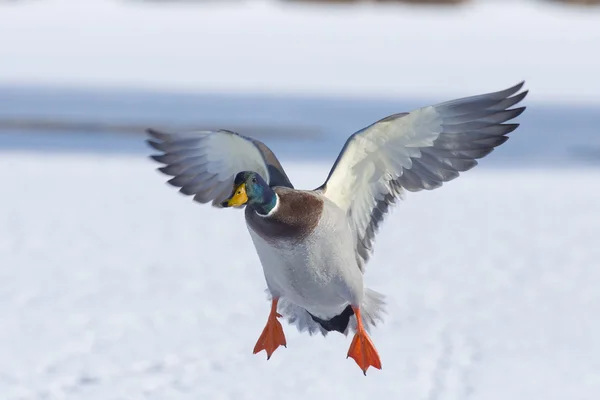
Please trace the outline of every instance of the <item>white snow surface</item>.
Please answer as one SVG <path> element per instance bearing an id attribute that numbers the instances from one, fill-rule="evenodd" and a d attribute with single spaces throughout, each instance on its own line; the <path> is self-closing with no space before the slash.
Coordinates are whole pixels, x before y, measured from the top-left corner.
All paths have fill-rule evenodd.
<path id="1" fill-rule="evenodd" d="M 344 6 L 308 5 L 282 1 L 226 1 L 184 2 L 168 5 L 157 2 L 105 0 L 46 0 L 0 3 L 0 84 L 98 88 L 108 87 L 176 91 L 202 91 L 321 95 L 336 96 L 432 98 L 443 99 L 501 89 L 527 79 L 531 100 L 561 103 L 600 103 L 600 60 L 596 50 L 600 41 L 600 8 L 567 6 L 545 1 L 472 1 L 460 7 L 425 7 L 367 2 Z"/>
<path id="2" fill-rule="evenodd" d="M 25 399 L 299 399 L 376 398 L 381 399 L 594 400 L 600 397 L 600 293 L 597 288 L 600 271 L 600 170 L 472 170 L 438 190 L 411 194 L 388 217 L 377 239 L 375 255 L 367 267 L 366 284 L 388 296 L 387 322 L 373 330 L 372 337 L 382 357 L 383 371 L 370 369 L 366 377 L 346 354 L 351 338 L 332 333 L 326 338 L 299 333 L 284 322 L 289 347 L 278 349 L 268 362 L 264 353 L 251 354 L 269 312 L 262 272 L 240 210 L 218 210 L 195 203 L 168 185 L 149 159 L 132 156 L 92 156 L 11 152 L 0 156 L 1 199 L 0 232 L 0 391 L 2 400 Z M 330 164 L 285 163 L 290 176 L 298 187 L 311 188 L 321 184 Z"/>

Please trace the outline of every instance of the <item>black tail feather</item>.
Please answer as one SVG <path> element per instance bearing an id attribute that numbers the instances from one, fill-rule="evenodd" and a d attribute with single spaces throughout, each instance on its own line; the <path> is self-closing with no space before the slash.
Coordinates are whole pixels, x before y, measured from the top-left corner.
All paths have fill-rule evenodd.
<path id="1" fill-rule="evenodd" d="M 345 332 L 347 328 L 349 323 L 350 317 L 354 315 L 354 311 L 349 304 L 342 313 L 328 320 L 324 320 L 309 313 L 312 319 L 320 325 L 327 331 L 337 331 L 341 333 Z"/>

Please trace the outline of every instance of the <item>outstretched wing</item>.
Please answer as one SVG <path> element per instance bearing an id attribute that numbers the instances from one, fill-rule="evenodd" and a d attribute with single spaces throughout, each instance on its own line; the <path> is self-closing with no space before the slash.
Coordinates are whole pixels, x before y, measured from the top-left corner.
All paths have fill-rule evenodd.
<path id="1" fill-rule="evenodd" d="M 179 188 L 182 194 L 194 196 L 194 200 L 204 204 L 212 201 L 213 206 L 220 207 L 220 203 L 226 199 L 232 192 L 234 179 L 237 173 L 244 171 L 253 171 L 260 174 L 267 183 L 272 186 L 280 186 L 293 187 L 280 163 L 272 151 L 260 141 L 227 130 L 211 131 L 198 131 L 179 133 L 167 133 L 151 129 L 147 130 L 151 138 L 147 143 L 162 154 L 150 156 L 156 161 L 165 165 L 158 169 L 165 174 L 174 177 L 167 182 Z"/>
<path id="2" fill-rule="evenodd" d="M 476 160 L 485 156 L 508 139 L 507 134 L 515 130 L 519 125 L 504 123 L 522 114 L 525 107 L 509 109 L 525 98 L 527 91 L 516 94 L 523 86 L 524 82 L 502 91 L 464 98 L 418 109 L 408 113 L 396 114 L 383 119 L 353 134 L 347 141 L 326 181 L 318 190 L 345 211 L 356 236 L 356 259 L 362 271 L 372 252 L 375 235 L 389 208 L 407 190 L 412 192 L 439 188 L 443 183 L 458 177 L 460 172 L 468 170 L 478 164 Z"/>

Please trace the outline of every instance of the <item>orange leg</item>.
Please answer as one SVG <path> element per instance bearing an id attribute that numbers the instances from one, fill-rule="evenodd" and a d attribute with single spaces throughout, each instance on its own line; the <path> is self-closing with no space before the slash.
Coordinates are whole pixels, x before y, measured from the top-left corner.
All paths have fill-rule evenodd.
<path id="1" fill-rule="evenodd" d="M 265 350 L 267 354 L 267 360 L 271 358 L 272 353 L 281 345 L 286 346 L 286 340 L 281 323 L 276 319 L 282 316 L 277 313 L 278 298 L 274 298 L 272 301 L 271 310 L 265 327 L 254 348 L 253 353 L 255 354 L 263 350 Z"/>
<path id="2" fill-rule="evenodd" d="M 353 358 L 365 375 L 368 368 L 371 366 L 378 369 L 381 369 L 381 362 L 377 351 L 367 333 L 363 325 L 359 308 L 352 306 L 357 322 L 357 331 L 350 346 L 347 357 Z"/>

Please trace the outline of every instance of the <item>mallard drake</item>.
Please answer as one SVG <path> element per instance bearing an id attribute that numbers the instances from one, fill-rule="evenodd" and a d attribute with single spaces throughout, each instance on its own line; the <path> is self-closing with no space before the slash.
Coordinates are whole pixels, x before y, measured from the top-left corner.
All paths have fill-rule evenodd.
<path id="1" fill-rule="evenodd" d="M 266 325 L 254 348 L 254 354 L 265 349 L 268 359 L 279 346 L 287 346 L 280 319 L 283 315 L 301 331 L 325 334 L 334 330 L 346 334 L 350 328 L 354 334 L 347 356 L 353 358 L 365 375 L 369 367 L 381 369 L 380 357 L 367 332 L 383 318 L 384 300 L 382 295 L 364 287 L 363 280 L 366 265 L 372 253 L 376 234 L 390 208 L 406 192 L 435 189 L 477 165 L 477 160 L 487 155 L 508 139 L 507 135 L 519 126 L 515 123 L 505 123 L 520 115 L 526 107 L 511 108 L 524 99 L 528 91 L 521 91 L 524 82 L 506 90 L 459 99 L 388 116 L 350 136 L 322 185 L 313 190 L 299 190 L 294 187 L 274 153 L 262 142 L 227 130 L 166 133 L 150 129 L 148 143 L 162 154 L 150 156 L 156 161 L 165 165 L 158 170 L 172 177 L 168 182 L 199 203 L 211 203 L 216 207 L 244 207 L 246 224 L 263 268 L 271 306 Z"/>

